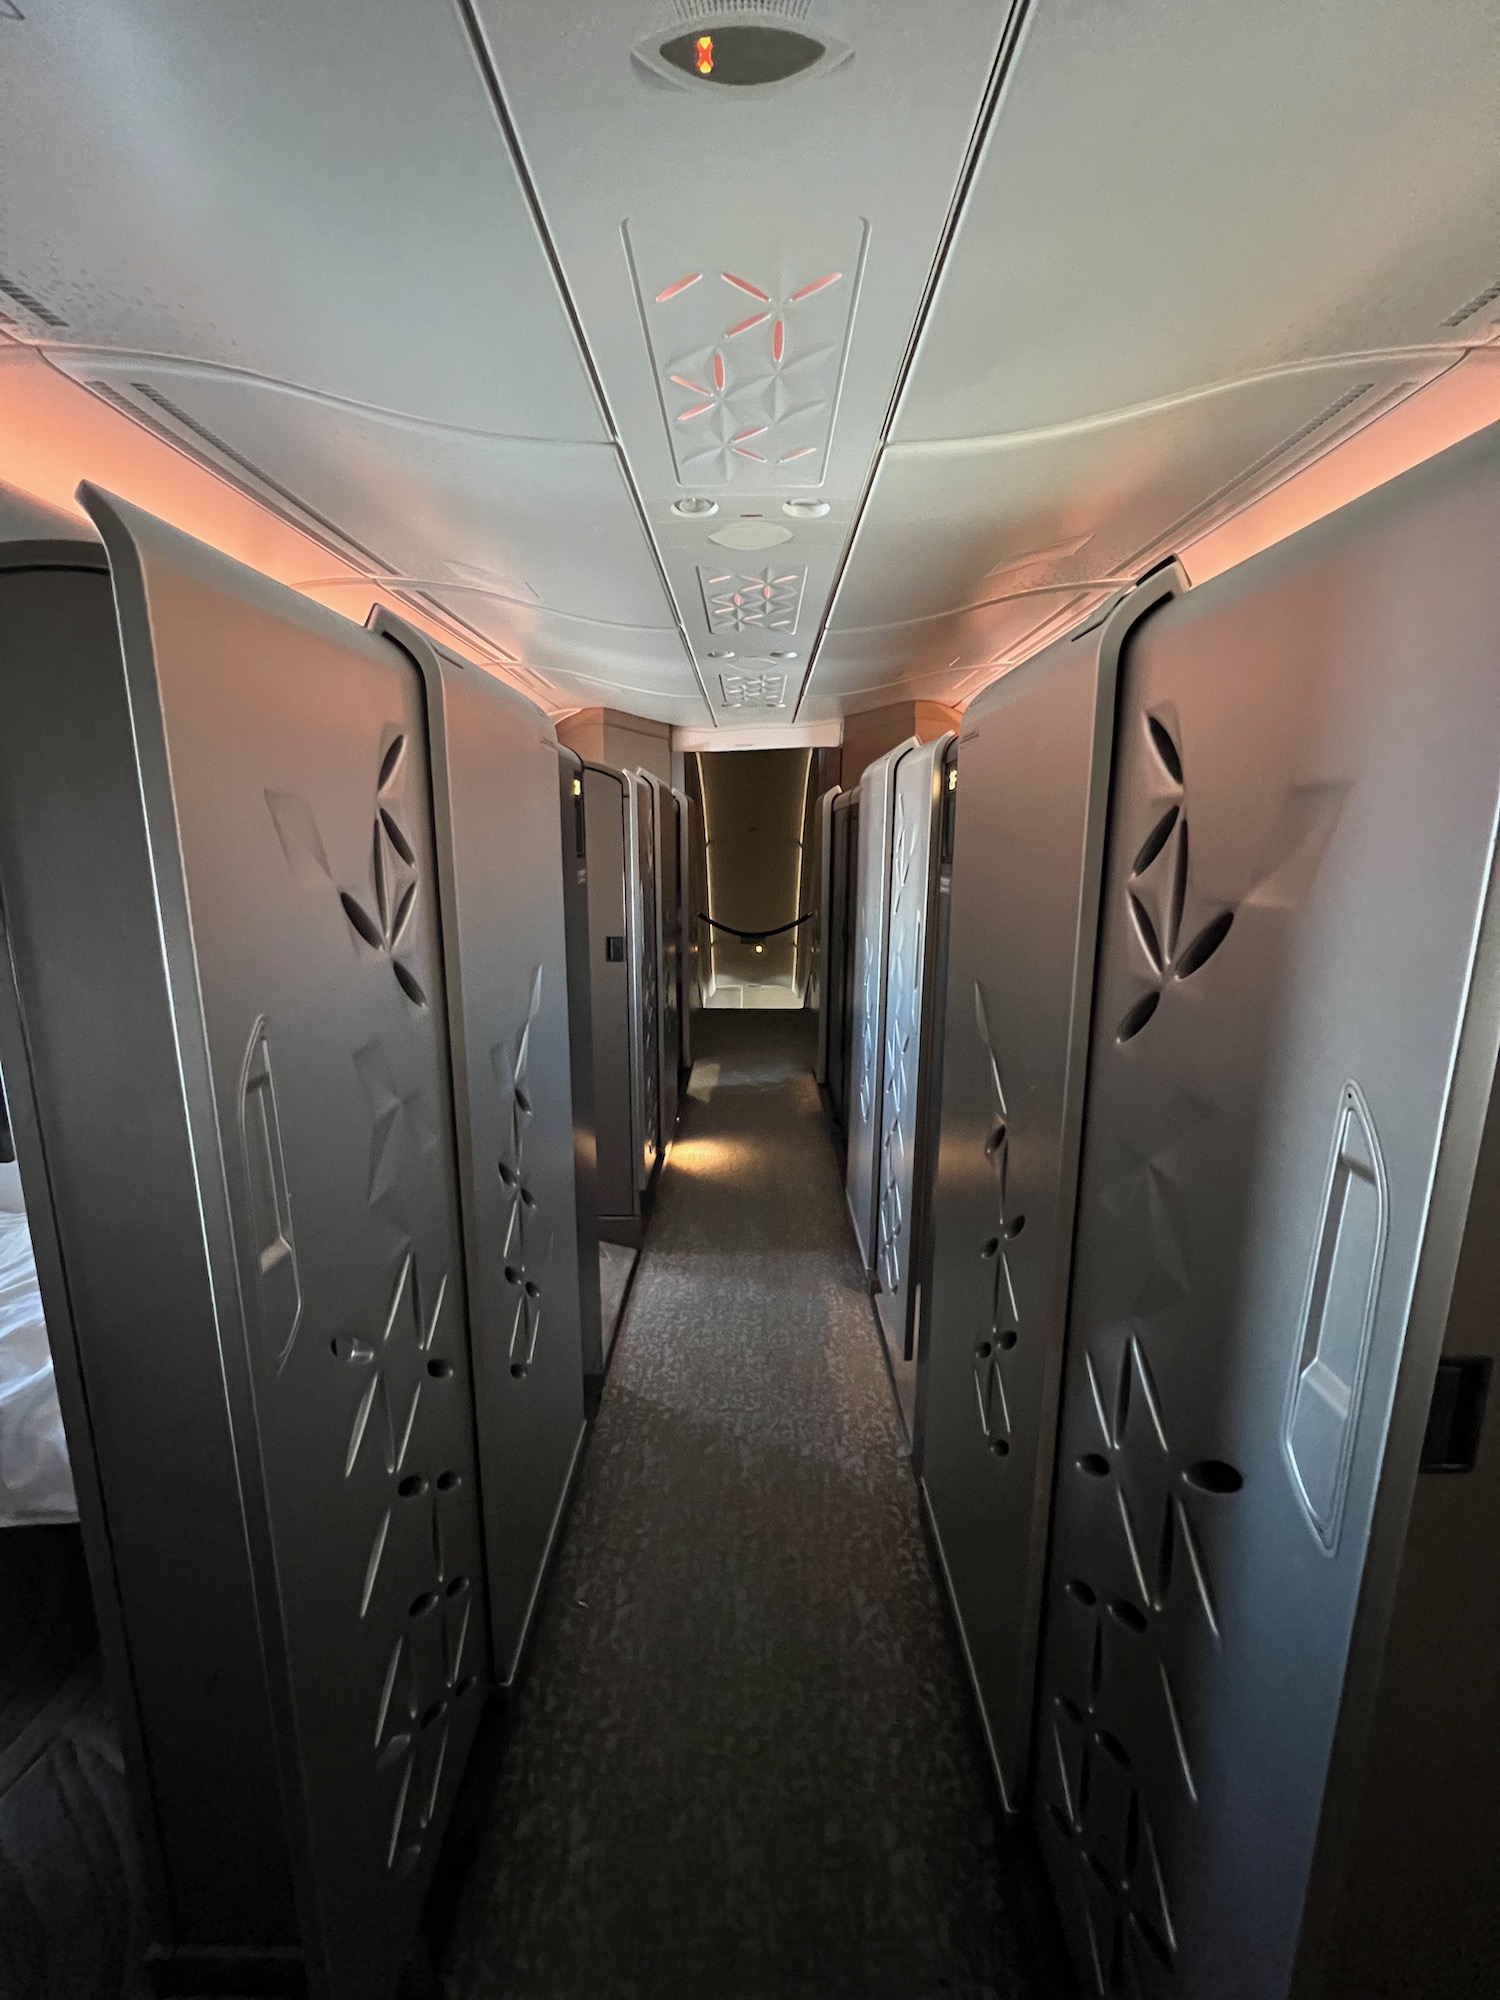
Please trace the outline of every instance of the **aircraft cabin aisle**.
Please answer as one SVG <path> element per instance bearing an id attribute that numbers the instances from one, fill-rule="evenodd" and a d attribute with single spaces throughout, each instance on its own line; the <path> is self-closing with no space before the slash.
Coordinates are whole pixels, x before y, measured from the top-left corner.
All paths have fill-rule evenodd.
<path id="1" fill-rule="evenodd" d="M 1495 2000 L 1500 1961 L 1500 24 L 1493 0 L 0 0 L 0 2000 Z"/>
<path id="2" fill-rule="evenodd" d="M 891 1996 L 1045 1996 L 1067 1990 L 1065 1962 L 1032 1856 L 994 1821 L 991 1780 L 920 1529 L 916 1495 L 817 1098 L 807 1017 L 778 1010 L 705 1014 L 692 1086 L 635 1280 L 597 1427 L 447 1959 L 454 1996 L 692 1993 Z"/>

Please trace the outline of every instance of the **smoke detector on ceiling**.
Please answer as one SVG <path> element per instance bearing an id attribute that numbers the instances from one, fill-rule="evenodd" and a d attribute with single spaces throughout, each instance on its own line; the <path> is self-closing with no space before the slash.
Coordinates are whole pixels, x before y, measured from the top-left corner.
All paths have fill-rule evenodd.
<path id="1" fill-rule="evenodd" d="M 678 88 L 736 95 L 751 90 L 765 90 L 827 73 L 851 59 L 851 48 L 813 26 L 788 27 L 775 20 L 734 18 L 751 12 L 784 16 L 793 10 L 773 4 L 740 8 L 730 0 L 726 4 L 699 10 L 701 15 L 688 30 L 652 35 L 632 51 L 633 65 L 649 80 Z"/>

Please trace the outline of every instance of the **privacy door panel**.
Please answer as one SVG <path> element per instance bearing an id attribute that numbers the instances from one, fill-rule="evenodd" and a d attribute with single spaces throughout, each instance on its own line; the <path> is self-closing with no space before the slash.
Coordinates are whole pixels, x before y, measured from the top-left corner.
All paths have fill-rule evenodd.
<path id="1" fill-rule="evenodd" d="M 307 1857 L 302 1921 L 334 1995 L 354 2000 L 391 1991 L 415 1925 L 416 1907 L 478 1717 L 488 1667 L 423 698 L 418 672 L 399 652 L 117 503 L 95 502 L 116 575 L 179 1028 L 189 1052 L 200 1035 L 212 1100 L 197 1108 L 215 1139 L 227 1194 L 253 1397 L 239 1454 L 269 1528 L 289 1711 L 295 1718 L 296 1851 Z"/>
<path id="2" fill-rule="evenodd" d="M 1006 1803 L 1018 1807 L 1029 1760 L 1036 1642 L 1077 1158 L 1078 1113 L 1090 998 L 1088 964 L 1077 966 L 1081 940 L 1087 954 L 1097 894 L 1100 800 L 1108 775 L 1095 767 L 1098 744 L 1108 753 L 1113 682 L 1101 713 L 1098 635 L 1058 643 L 1002 680 L 969 711 L 959 747 L 959 794 L 951 890 L 942 1108 L 936 1161 L 922 1477 Z"/>
<path id="3" fill-rule="evenodd" d="M 113 593 L 102 549 L 86 545 L 77 555 L 97 568 L 11 566 L 12 544 L 0 551 L 0 846 L 5 951 L 0 1001 L 10 1105 L 102 1640 L 146 1857 L 152 1941 L 169 1950 L 236 1943 L 296 1953 L 297 1911 L 278 1778 L 278 1739 L 226 1391 L 226 1364 L 204 1260 L 196 1166 L 182 1116 L 180 1066 L 156 929 L 156 892 L 144 825 Z"/>
<path id="4" fill-rule="evenodd" d="M 508 1684 L 515 1672 L 536 1592 L 583 1432 L 583 1360 L 557 750 L 550 725 L 527 701 L 481 670 L 452 663 L 408 627 L 382 622 L 425 674 L 440 848 L 444 946 L 459 1144 L 459 1162 L 494 1654 L 498 1679 Z"/>
<path id="5" fill-rule="evenodd" d="M 876 1244 L 877 1308 L 893 1356 L 911 1360 L 916 1273 L 911 1269 L 916 1249 L 914 1219 L 928 946 L 933 870 L 936 861 L 935 818 L 937 775 L 949 736 L 907 753 L 896 770 L 892 815 L 890 912 L 886 980 L 884 1050 L 877 1172 Z"/>
<path id="6" fill-rule="evenodd" d="M 827 1088 L 833 1118 L 847 1149 L 857 942 L 854 931 L 858 868 L 859 790 L 842 793 L 832 815 L 833 860 L 830 888 L 830 944 L 828 952 L 828 981 L 831 995 Z"/>
<path id="7" fill-rule="evenodd" d="M 860 778 L 857 896 L 854 919 L 854 992 L 851 1034 L 848 1124 L 847 1200 L 861 1257 L 873 1275 L 876 1250 L 876 1222 L 885 1023 L 886 959 L 889 929 L 895 770 L 909 742 L 877 759 Z"/>
<path id="8" fill-rule="evenodd" d="M 632 877 L 631 884 L 633 1003 L 635 1028 L 636 1122 L 641 1148 L 636 1163 L 638 1185 L 644 1192 L 655 1168 L 661 1147 L 660 1051 L 661 1047 L 660 972 L 656 870 L 655 802 L 652 787 L 643 774 L 629 778 L 632 800 Z"/>
<path id="9" fill-rule="evenodd" d="M 1047 1861 L 1088 1990 L 1273 2000 L 1289 1987 L 1414 1271 L 1494 833 L 1500 724 L 1497 446 L 1493 438 L 1464 446 L 1160 611 L 1127 650 L 1122 679 L 1043 1671 L 1038 1814 Z"/>
<path id="10" fill-rule="evenodd" d="M 660 1062 L 660 1094 L 663 1146 L 669 1143 L 677 1122 L 682 1018 L 681 995 L 681 837 L 679 807 L 676 795 L 666 786 L 653 785 L 658 834 L 657 851 L 661 1039 Z"/>
<path id="11" fill-rule="evenodd" d="M 818 973 L 817 996 L 817 1046 L 815 1079 L 824 1088 L 829 1084 L 830 1018 L 832 1010 L 833 939 L 832 928 L 834 854 L 833 847 L 834 805 L 839 795 L 837 786 L 823 792 L 818 801 L 818 935 L 816 954 Z"/>
<path id="12" fill-rule="evenodd" d="M 693 1017 L 701 1003 L 697 970 L 697 912 L 703 906 L 697 896 L 696 867 L 694 848 L 694 799 L 685 792 L 674 793 L 677 802 L 679 893 L 680 1064 L 682 1072 L 690 1072 L 692 1065 Z"/>
<path id="13" fill-rule="evenodd" d="M 583 780 L 587 825 L 590 955 L 599 1213 L 602 1219 L 631 1218 L 636 1208 L 636 1174 L 632 1128 L 632 1018 L 627 941 L 631 927 L 628 920 L 627 785 L 621 774 L 585 765 Z"/>
<path id="14" fill-rule="evenodd" d="M 572 1129 L 571 1138 L 575 1200 L 580 1343 L 585 1385 L 602 1377 L 604 1356 L 602 1344 L 597 1181 L 597 1139 L 594 1108 L 592 1004 L 586 809 L 583 796 L 583 763 L 576 753 L 554 742 L 557 770 L 561 842 Z"/>

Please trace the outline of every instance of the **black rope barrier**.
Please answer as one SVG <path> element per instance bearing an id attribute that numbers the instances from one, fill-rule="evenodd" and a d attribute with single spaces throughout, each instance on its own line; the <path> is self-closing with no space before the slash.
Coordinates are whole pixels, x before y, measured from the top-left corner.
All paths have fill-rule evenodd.
<path id="1" fill-rule="evenodd" d="M 697 917 L 715 930 L 726 932 L 745 942 L 762 942 L 796 929 L 812 919 L 814 912 L 808 912 L 785 924 L 768 930 L 744 930 L 713 919 L 701 911 Z"/>

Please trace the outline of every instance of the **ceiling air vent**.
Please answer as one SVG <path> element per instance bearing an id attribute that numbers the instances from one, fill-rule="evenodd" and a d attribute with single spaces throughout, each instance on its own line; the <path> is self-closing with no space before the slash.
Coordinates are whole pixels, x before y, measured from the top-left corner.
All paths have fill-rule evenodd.
<path id="1" fill-rule="evenodd" d="M 680 18 L 686 22 L 704 21 L 742 14 L 756 14 L 794 20 L 804 19 L 809 11 L 810 0 L 722 0 L 716 5 L 710 0 L 676 0 L 676 10 Z"/>
<path id="2" fill-rule="evenodd" d="M 1482 313 L 1500 299 L 1500 280 L 1496 280 L 1443 320 L 1442 324 L 1445 328 L 1456 329 Z"/>
<path id="3" fill-rule="evenodd" d="M 378 576 L 397 575 L 396 568 L 352 537 L 153 385 L 139 381 L 128 382 L 129 395 L 108 381 L 93 379 L 86 384 L 92 392 L 155 432 L 162 439 L 230 478 L 283 520 L 346 561 L 353 557 L 357 565 L 368 564 Z"/>
<path id="4" fill-rule="evenodd" d="M 23 330 L 66 331 L 67 322 L 28 289 L 10 277 L 0 273 L 0 298 L 20 309 L 23 316 L 21 323 L 11 320 L 11 324 L 20 324 Z"/>
<path id="5" fill-rule="evenodd" d="M 1377 396 L 1375 381 L 1352 384 L 1323 409 L 1201 501 L 1125 559 L 1113 565 L 1115 572 L 1138 577 L 1143 567 L 1221 524 L 1343 439 L 1404 399 L 1418 385 L 1412 381 L 1398 382 Z"/>

